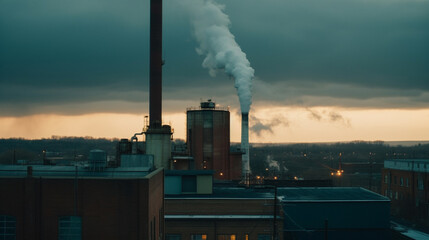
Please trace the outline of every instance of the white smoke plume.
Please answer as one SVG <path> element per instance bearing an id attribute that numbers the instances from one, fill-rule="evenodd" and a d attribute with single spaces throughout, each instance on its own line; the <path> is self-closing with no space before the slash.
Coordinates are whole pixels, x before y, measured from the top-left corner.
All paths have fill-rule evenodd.
<path id="1" fill-rule="evenodd" d="M 214 76 L 218 70 L 222 69 L 227 74 L 234 79 L 242 113 L 249 113 L 252 98 L 252 81 L 254 77 L 254 70 L 250 65 L 245 53 L 241 50 L 240 46 L 236 43 L 234 35 L 229 31 L 230 21 L 228 16 L 223 12 L 224 6 L 217 3 L 213 0 L 180 0 L 189 12 L 194 29 L 194 35 L 199 44 L 196 50 L 198 54 L 206 56 L 201 66 L 209 70 L 210 75 Z"/>
<path id="2" fill-rule="evenodd" d="M 271 156 L 272 155 L 267 155 L 266 159 L 266 163 L 267 163 L 269 168 L 272 170 L 280 171 L 280 166 L 278 162 L 279 161 L 274 160 Z"/>

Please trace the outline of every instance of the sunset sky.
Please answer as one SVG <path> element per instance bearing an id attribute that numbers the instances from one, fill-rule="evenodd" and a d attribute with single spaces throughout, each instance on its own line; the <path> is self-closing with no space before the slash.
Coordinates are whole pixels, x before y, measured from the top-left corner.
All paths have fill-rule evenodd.
<path id="1" fill-rule="evenodd" d="M 219 0 L 231 22 L 231 31 L 255 70 L 253 85 L 253 102 L 250 112 L 251 142 L 321 142 L 367 140 L 401 141 L 410 140 L 429 140 L 429 0 Z M 118 138 L 130 138 L 134 133 L 142 131 L 144 116 L 148 114 L 149 60 L 149 0 L 0 0 L 0 138 L 19 137 L 34 139 L 53 136 L 84 136 Z M 239 105 L 233 80 L 220 71 L 214 78 L 202 66 L 203 56 L 198 55 L 195 49 L 197 45 L 185 7 L 180 0 L 164 0 L 164 37 L 163 122 L 172 124 L 175 138 L 185 138 L 185 112 L 187 107 L 198 106 L 200 101 L 210 98 L 222 106 L 229 106 L 231 113 L 231 141 L 240 141 Z"/>

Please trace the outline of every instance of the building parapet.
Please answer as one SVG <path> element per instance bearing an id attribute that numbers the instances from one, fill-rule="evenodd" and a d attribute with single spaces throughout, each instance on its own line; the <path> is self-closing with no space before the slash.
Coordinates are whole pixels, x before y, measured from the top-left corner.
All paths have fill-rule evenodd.
<path id="1" fill-rule="evenodd" d="M 429 159 L 390 159 L 384 161 L 384 168 L 387 169 L 391 169 L 407 171 L 418 172 L 422 172 L 429 173 Z"/>

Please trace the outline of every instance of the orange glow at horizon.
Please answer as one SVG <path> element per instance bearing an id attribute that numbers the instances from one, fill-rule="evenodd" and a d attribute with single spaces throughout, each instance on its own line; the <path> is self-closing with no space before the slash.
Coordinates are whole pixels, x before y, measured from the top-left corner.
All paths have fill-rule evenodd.
<path id="1" fill-rule="evenodd" d="M 412 110 L 394 109 L 347 109 L 328 107 L 313 108 L 281 107 L 255 109 L 251 110 L 249 122 L 251 127 L 258 122 L 272 127 L 268 130 L 259 131 L 259 135 L 255 132 L 250 131 L 250 141 L 254 143 L 322 142 L 351 141 L 357 140 L 372 141 L 378 140 L 387 141 L 429 140 L 429 109 Z M 134 133 L 142 131 L 145 115 L 108 113 L 95 113 L 82 115 L 64 115 L 44 114 L 19 117 L 0 117 L 0 138 L 19 138 L 32 139 L 49 138 L 53 136 L 72 136 L 83 137 L 88 136 L 98 138 L 130 138 Z M 183 111 L 179 113 L 164 113 L 163 122 L 171 125 L 174 130 L 173 138 L 186 139 L 186 115 Z M 240 142 L 241 120 L 235 109 L 231 109 L 231 142 Z"/>

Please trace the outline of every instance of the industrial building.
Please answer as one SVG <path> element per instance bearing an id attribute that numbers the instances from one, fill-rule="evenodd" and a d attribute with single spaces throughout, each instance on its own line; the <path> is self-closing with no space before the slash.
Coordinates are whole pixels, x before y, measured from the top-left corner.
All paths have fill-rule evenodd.
<path id="1" fill-rule="evenodd" d="M 391 213 L 395 216 L 404 218 L 429 226 L 429 159 L 391 159 L 389 160 L 385 160 L 383 169 L 382 170 L 382 177 L 381 190 L 384 195 L 385 196 L 391 199 L 392 205 Z"/>
<path id="2" fill-rule="evenodd" d="M 308 240 L 321 239 L 350 239 L 371 239 L 375 240 L 382 239 L 390 239 L 391 235 L 390 230 L 390 199 L 365 189 L 361 188 L 321 187 L 323 188 L 307 187 L 303 188 L 278 188 L 278 197 L 281 202 L 282 209 L 284 213 L 284 235 L 285 239 L 303 239 Z"/>
<path id="3" fill-rule="evenodd" d="M 99 169 L 94 166 L 54 166 L 34 165 L 30 166 L 0 165 L 0 191 L 3 195 L 0 199 L 0 239 L 35 240 L 74 239 L 162 239 L 164 235 L 163 169 L 154 170 L 150 167 L 135 167 L 129 168 L 123 167 Z"/>
<path id="4" fill-rule="evenodd" d="M 201 102 L 199 107 L 189 108 L 187 110 L 186 148 L 183 149 L 182 152 L 174 152 L 172 158 L 171 169 L 180 170 L 213 170 L 215 179 L 224 180 L 240 180 L 242 172 L 241 160 L 242 154 L 241 149 L 232 149 L 230 145 L 230 113 L 228 108 L 221 107 L 217 105 L 210 99 L 204 102 Z"/>
<path id="5" fill-rule="evenodd" d="M 203 171 L 166 171 L 166 182 L 165 205 L 165 218 L 166 240 L 177 240 L 194 239 L 205 240 L 209 239 L 222 240 L 271 240 L 274 233 L 277 239 L 283 239 L 283 234 L 282 230 L 283 222 L 283 218 L 281 210 L 275 196 L 275 189 L 272 187 L 246 188 L 242 186 L 236 186 L 217 184 L 213 184 L 213 171 Z"/>
<path id="6" fill-rule="evenodd" d="M 166 240 L 203 239 L 229 240 L 308 239 L 390 239 L 391 235 L 390 224 L 390 200 L 383 196 L 362 188 L 308 187 L 277 187 L 273 185 L 256 185 L 248 187 L 223 183 L 214 183 L 210 171 L 165 171 L 165 214 Z"/>

